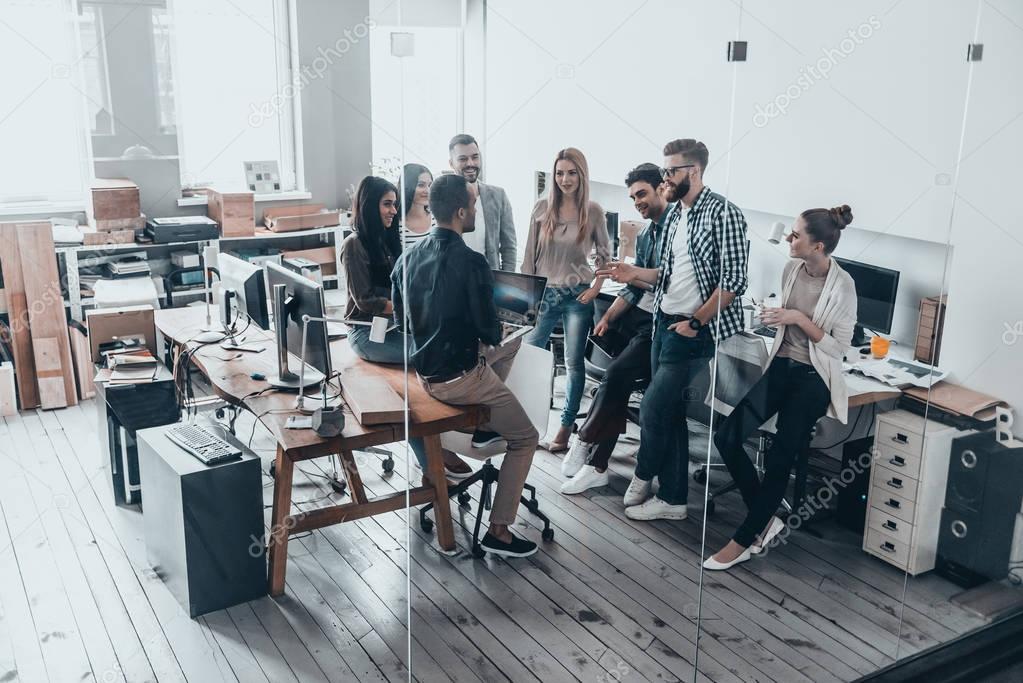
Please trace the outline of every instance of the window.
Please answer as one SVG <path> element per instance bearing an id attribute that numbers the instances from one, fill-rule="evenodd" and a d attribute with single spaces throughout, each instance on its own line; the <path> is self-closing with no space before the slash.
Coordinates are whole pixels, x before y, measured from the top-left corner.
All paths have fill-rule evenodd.
<path id="1" fill-rule="evenodd" d="M 294 120 L 299 92 L 292 86 L 288 4 L 283 0 L 250 0 L 243 4 L 227 0 L 177 0 L 171 4 L 171 45 L 173 84 L 160 84 L 161 103 L 165 92 L 173 91 L 176 119 L 164 120 L 166 125 L 176 125 L 182 187 L 210 184 L 233 188 L 245 186 L 244 161 L 278 160 L 282 190 L 305 189 L 298 186 Z M 162 73 L 159 49 L 157 53 L 158 73 Z"/>
<path id="2" fill-rule="evenodd" d="M 83 86 L 74 17 L 68 0 L 37 0 L 33 2 L 4 0 L 0 4 L 0 63 L 5 65 L 0 74 L 0 151 L 0 209 L 25 213 L 63 203 L 80 205 L 89 175 L 88 163 L 89 151 L 83 128 L 87 114 L 83 105 Z"/>

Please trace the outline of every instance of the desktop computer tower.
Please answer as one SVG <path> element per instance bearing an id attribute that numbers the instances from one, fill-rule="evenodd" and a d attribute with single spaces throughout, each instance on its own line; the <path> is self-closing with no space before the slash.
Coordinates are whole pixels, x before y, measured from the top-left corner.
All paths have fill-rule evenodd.
<path id="1" fill-rule="evenodd" d="M 844 444 L 842 454 L 842 472 L 848 471 L 854 473 L 851 481 L 839 490 L 837 501 L 836 520 L 838 524 L 859 534 L 864 533 L 867 511 L 867 503 L 870 478 L 870 461 L 868 460 L 874 444 L 874 436 L 850 441 Z"/>
<path id="2" fill-rule="evenodd" d="M 992 432 L 983 432 L 953 440 L 945 502 L 942 514 L 937 553 L 937 571 L 960 585 L 968 586 L 1003 578 L 1007 575 L 1016 517 L 1023 501 L 1023 449 L 1007 447 L 996 442 Z"/>

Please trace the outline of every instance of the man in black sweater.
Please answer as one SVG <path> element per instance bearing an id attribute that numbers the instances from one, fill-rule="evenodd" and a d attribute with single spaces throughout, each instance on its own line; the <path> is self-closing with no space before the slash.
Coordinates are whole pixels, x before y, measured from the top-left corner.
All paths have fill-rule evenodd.
<path id="1" fill-rule="evenodd" d="M 485 428 L 500 435 L 508 444 L 490 516 L 490 526 L 481 544 L 485 551 L 509 557 L 523 557 L 536 553 L 536 544 L 512 534 L 509 527 L 513 523 L 539 437 L 526 412 L 504 383 L 518 344 L 500 345 L 503 334 L 493 297 L 494 279 L 486 258 L 466 246 L 461 234 L 475 230 L 475 203 L 465 177 L 444 174 L 431 185 L 429 205 L 438 225 L 403 257 L 392 271 L 392 298 L 397 324 L 407 324 L 412 340 L 412 360 L 424 389 L 440 401 L 455 405 L 487 405 L 491 419 Z"/>

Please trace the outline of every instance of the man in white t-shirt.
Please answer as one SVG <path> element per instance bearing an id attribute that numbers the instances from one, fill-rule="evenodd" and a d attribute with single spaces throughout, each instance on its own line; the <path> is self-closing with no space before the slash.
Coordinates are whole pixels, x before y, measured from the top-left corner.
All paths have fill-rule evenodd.
<path id="1" fill-rule="evenodd" d="M 516 257 L 516 237 L 510 202 L 504 189 L 481 182 L 482 161 L 478 144 L 473 136 L 463 133 L 453 137 L 449 143 L 449 162 L 452 169 L 470 182 L 470 191 L 476 196 L 477 231 L 465 235 L 465 242 L 470 248 L 484 256 L 493 270 L 515 271 Z"/>

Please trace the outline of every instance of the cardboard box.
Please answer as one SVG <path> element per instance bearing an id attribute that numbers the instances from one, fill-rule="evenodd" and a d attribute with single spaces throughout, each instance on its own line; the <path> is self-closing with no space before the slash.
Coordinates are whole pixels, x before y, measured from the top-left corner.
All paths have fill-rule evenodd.
<path id="1" fill-rule="evenodd" d="M 283 207 L 275 207 L 266 209 L 263 216 L 265 227 L 274 232 L 284 232 L 323 227 L 338 226 L 340 221 L 339 211 L 326 211 L 323 204 L 309 204 Z"/>
<path id="2" fill-rule="evenodd" d="M 137 219 L 141 214 L 139 188 L 135 183 L 127 179 L 96 179 L 91 189 L 92 198 L 90 220 L 103 221 L 119 219 Z"/>
<path id="3" fill-rule="evenodd" d="M 153 307 L 148 304 L 113 308 L 95 309 L 86 311 L 86 323 L 88 330 L 89 346 L 92 362 L 99 362 L 101 358 L 99 349 L 100 345 L 113 339 L 130 335 L 144 335 L 146 346 L 154 356 L 159 357 Z"/>
<path id="4" fill-rule="evenodd" d="M 240 237 L 253 236 L 255 232 L 255 217 L 254 192 L 222 192 L 210 187 L 207 191 L 207 215 L 219 224 L 222 237 Z"/>
<path id="5" fill-rule="evenodd" d="M 110 231 L 121 231 L 125 230 L 138 231 L 144 230 L 146 219 L 144 213 L 137 216 L 130 218 L 108 219 L 100 219 L 90 218 L 88 222 L 89 226 L 94 230 L 99 232 Z"/>
<path id="6" fill-rule="evenodd" d="M 130 244 L 135 242 L 135 230 L 127 229 L 125 230 L 117 230 L 106 232 L 101 231 L 93 232 L 83 232 L 83 245 L 90 246 L 109 244 Z"/>
<path id="7" fill-rule="evenodd" d="M 286 250 L 282 252 L 282 258 L 304 258 L 316 263 L 320 266 L 321 275 L 337 275 L 336 253 L 334 246 L 325 246 L 316 248 L 300 250 Z"/>

